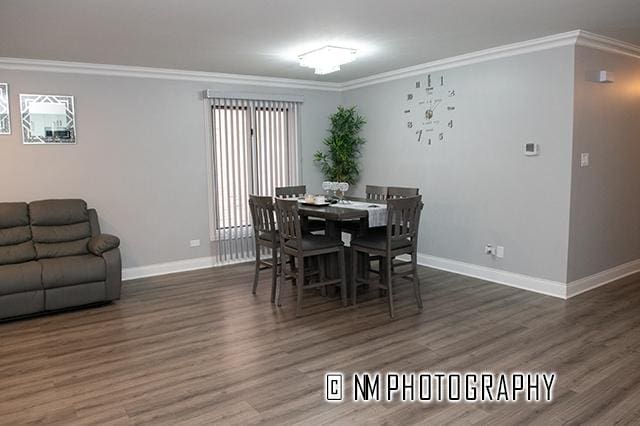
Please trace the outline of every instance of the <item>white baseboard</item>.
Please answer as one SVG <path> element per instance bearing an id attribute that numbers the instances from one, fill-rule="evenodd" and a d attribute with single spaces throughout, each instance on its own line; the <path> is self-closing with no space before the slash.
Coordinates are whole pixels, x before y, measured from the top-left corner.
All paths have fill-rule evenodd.
<path id="1" fill-rule="evenodd" d="M 631 275 L 640 272 L 640 259 L 637 259 L 592 275 L 570 282 L 567 286 L 567 299 L 596 288 L 610 283 Z"/>
<path id="2" fill-rule="evenodd" d="M 557 281 L 549 280 L 454 260 L 418 253 L 418 264 L 433 268 L 476 278 L 559 298 L 567 299 L 631 275 L 640 272 L 640 259 L 629 262 L 572 282 L 568 284 Z M 203 257 L 123 269 L 123 281 L 141 278 L 208 268 L 246 262 L 247 259 L 236 260 L 221 262 L 215 257 Z"/>
<path id="3" fill-rule="evenodd" d="M 172 273 L 183 272 L 213 267 L 246 262 L 246 259 L 227 261 L 220 261 L 215 257 L 202 257 L 200 258 L 186 259 L 182 260 L 136 267 L 127 268 L 123 269 L 123 281 L 154 276 L 163 275 Z"/>
<path id="4" fill-rule="evenodd" d="M 418 264 L 429 267 L 497 283 L 555 297 L 566 299 L 566 284 L 556 281 L 549 280 L 506 271 L 488 267 L 463 262 L 419 253 L 417 258 Z"/>

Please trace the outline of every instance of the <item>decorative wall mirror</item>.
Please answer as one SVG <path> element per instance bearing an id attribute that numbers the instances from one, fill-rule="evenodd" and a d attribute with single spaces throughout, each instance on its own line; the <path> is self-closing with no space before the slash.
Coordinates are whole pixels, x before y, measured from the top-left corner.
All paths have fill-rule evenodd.
<path id="1" fill-rule="evenodd" d="M 9 104 L 8 89 L 8 83 L 0 83 L 0 135 L 7 135 L 11 133 L 10 124 Z"/>
<path id="2" fill-rule="evenodd" d="M 39 95 L 25 94 L 21 94 L 20 99 L 23 139 L 23 144 L 76 144 L 74 97 L 70 96 Z"/>

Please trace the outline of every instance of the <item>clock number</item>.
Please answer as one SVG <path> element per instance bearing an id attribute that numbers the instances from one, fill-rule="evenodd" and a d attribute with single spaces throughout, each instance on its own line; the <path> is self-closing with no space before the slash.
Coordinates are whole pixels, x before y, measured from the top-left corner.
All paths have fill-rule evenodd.
<path id="1" fill-rule="evenodd" d="M 428 138 L 428 145 L 431 145 L 432 140 L 430 139 L 432 138 Z"/>
<path id="2" fill-rule="evenodd" d="M 455 90 L 450 90 L 449 93 L 449 97 L 454 97 L 455 95 Z"/>
<path id="3" fill-rule="evenodd" d="M 421 88 L 421 82 L 419 81 L 418 80 L 415 84 L 415 88 L 417 89 Z"/>
<path id="4" fill-rule="evenodd" d="M 447 109 L 448 111 L 452 111 L 456 109 L 455 108 L 454 106 L 448 106 Z"/>
<path id="5" fill-rule="evenodd" d="M 444 86 L 444 78 L 442 75 L 440 78 L 440 85 L 443 86 Z"/>
<path id="6" fill-rule="evenodd" d="M 431 85 L 431 74 L 428 74 L 427 79 L 427 85 L 430 89 Z"/>
<path id="7" fill-rule="evenodd" d="M 443 141 L 444 139 L 444 135 L 443 133 L 439 133 L 439 137 L 438 135 L 440 141 Z"/>
<path id="8" fill-rule="evenodd" d="M 409 100 L 413 100 L 413 94 L 407 94 L 407 98 L 408 102 Z"/>
<path id="9" fill-rule="evenodd" d="M 450 120 L 448 123 L 448 127 L 451 128 L 453 128 L 453 120 Z"/>
<path id="10" fill-rule="evenodd" d="M 423 130 L 420 130 L 415 133 L 418 134 L 418 139 L 417 139 L 419 143 L 421 141 L 422 133 L 423 135 Z"/>
<path id="11" fill-rule="evenodd" d="M 407 121 L 407 126 L 408 128 L 412 128 L 413 126 L 413 122 L 409 121 L 408 123 Z"/>

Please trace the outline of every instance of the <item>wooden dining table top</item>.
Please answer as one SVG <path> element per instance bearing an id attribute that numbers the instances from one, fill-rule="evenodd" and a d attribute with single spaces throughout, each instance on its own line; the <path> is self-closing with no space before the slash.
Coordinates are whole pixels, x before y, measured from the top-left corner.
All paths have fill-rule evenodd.
<path id="1" fill-rule="evenodd" d="M 349 209 L 348 204 L 340 204 L 340 206 L 336 206 L 336 204 L 331 204 L 327 206 L 317 206 L 303 203 L 299 203 L 298 210 L 302 215 L 321 218 L 332 221 L 339 221 L 361 219 L 368 217 L 368 211 L 361 209 Z M 368 200 L 364 198 L 356 197 L 345 197 L 345 200 L 352 201 L 369 202 L 373 204 L 386 204 L 385 200 Z"/>

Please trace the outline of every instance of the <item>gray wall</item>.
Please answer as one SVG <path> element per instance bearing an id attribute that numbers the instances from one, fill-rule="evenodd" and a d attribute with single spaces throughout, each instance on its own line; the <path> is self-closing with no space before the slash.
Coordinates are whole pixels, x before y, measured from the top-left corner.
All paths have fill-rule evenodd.
<path id="1" fill-rule="evenodd" d="M 563 282 L 566 278 L 568 241 L 573 94 L 573 47 L 562 47 L 447 70 L 443 73 L 457 91 L 456 128 L 447 142 L 427 147 L 416 142 L 412 132 L 407 131 L 403 110 L 406 106 L 405 96 L 414 86 L 415 78 L 408 78 L 352 90 L 343 94 L 343 104 L 357 106 L 368 122 L 364 131 L 367 142 L 364 148 L 362 177 L 354 192 L 363 192 L 365 184 L 419 186 L 425 202 L 419 246 L 421 253 Z M 505 246 L 505 259 L 493 259 L 482 252 L 486 243 Z M 523 156 L 523 145 L 527 141 L 541 144 L 541 154 L 537 157 Z"/>
<path id="2" fill-rule="evenodd" d="M 83 198 L 100 213 L 104 230 L 122 237 L 124 267 L 133 267 L 214 255 L 216 246 L 209 243 L 206 147 L 209 136 L 205 132 L 206 110 L 200 94 L 206 88 L 217 90 L 301 94 L 306 97 L 302 110 L 302 136 L 303 180 L 311 187 L 319 188 L 322 178 L 316 168 L 310 165 L 311 154 L 320 146 L 327 126 L 327 117 L 339 103 L 339 93 L 244 86 L 246 87 L 181 81 L 0 70 L 0 81 L 9 82 L 13 133 L 9 136 L 0 136 L 0 201 L 29 201 L 42 198 L 75 197 Z M 77 115 L 77 146 L 27 146 L 22 144 L 18 100 L 19 93 L 70 94 L 75 96 Z M 201 239 L 202 247 L 189 248 L 191 239 Z"/>
<path id="3" fill-rule="evenodd" d="M 568 280 L 572 281 L 640 258 L 640 59 L 577 46 L 576 51 L 574 117 L 574 138 L 572 162 L 571 214 L 568 266 Z M 615 72 L 615 84 L 598 84 L 587 81 L 586 72 L 602 69 Z M 580 153 L 590 153 L 590 166 L 580 167 Z"/>

